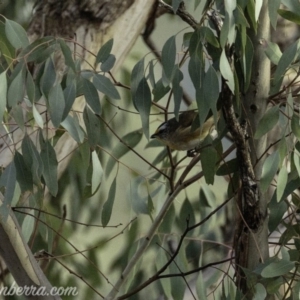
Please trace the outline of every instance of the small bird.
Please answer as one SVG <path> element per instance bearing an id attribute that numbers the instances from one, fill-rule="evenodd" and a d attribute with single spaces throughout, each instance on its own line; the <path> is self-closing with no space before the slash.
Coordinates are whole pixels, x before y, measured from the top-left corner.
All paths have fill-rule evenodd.
<path id="1" fill-rule="evenodd" d="M 175 117 L 170 119 L 159 126 L 153 135 L 151 135 L 151 138 L 156 138 L 164 144 L 172 149 L 177 150 L 187 150 L 189 156 L 193 156 L 192 153 L 207 136 L 207 135 L 211 133 L 215 127 L 214 121 L 214 117 L 212 116 L 206 120 L 202 126 L 192 131 L 192 125 L 194 121 L 198 114 L 198 112 L 191 110 L 183 112 L 179 116 L 178 122 Z"/>

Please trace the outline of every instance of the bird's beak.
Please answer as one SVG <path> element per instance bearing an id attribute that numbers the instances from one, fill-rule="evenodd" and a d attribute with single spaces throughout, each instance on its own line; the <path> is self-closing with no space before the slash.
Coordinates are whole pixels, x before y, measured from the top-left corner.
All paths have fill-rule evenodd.
<path id="1" fill-rule="evenodd" d="M 149 137 L 152 139 L 156 138 L 156 134 L 154 134 Z"/>

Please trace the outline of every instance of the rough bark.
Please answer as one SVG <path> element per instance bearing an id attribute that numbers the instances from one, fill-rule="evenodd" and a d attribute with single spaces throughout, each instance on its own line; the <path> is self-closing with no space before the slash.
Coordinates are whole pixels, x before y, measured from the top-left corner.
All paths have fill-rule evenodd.
<path id="1" fill-rule="evenodd" d="M 266 111 L 270 85 L 270 62 L 264 52 L 265 41 L 270 40 L 270 23 L 268 13 L 267 1 L 264 1 L 258 23 L 257 34 L 253 31 L 248 33 L 254 46 L 254 55 L 252 67 L 252 74 L 250 87 L 245 96 L 243 103 L 245 118 L 251 131 L 248 132 L 249 140 L 249 151 L 254 172 L 255 181 L 258 185 L 258 200 L 255 204 L 255 208 L 258 212 L 257 228 L 253 228 L 253 225 L 249 219 L 248 209 L 253 209 L 244 202 L 243 195 L 240 196 L 238 201 L 242 216 L 239 222 L 236 232 L 235 250 L 236 252 L 236 261 L 238 268 L 238 287 L 242 290 L 251 298 L 251 293 L 247 285 L 247 279 L 240 267 L 246 268 L 252 270 L 260 263 L 269 257 L 268 248 L 268 227 L 267 208 L 268 200 L 266 196 L 260 192 L 259 185 L 264 159 L 262 157 L 266 148 L 266 135 L 256 141 L 253 137 L 259 121 Z"/>

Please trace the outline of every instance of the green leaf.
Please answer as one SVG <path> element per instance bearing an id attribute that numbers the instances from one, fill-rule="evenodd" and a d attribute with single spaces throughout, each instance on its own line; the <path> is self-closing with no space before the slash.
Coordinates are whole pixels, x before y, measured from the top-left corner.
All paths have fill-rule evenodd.
<path id="1" fill-rule="evenodd" d="M 203 43 L 200 29 L 196 29 L 198 30 L 195 30 L 190 39 L 189 48 L 189 52 L 191 57 L 196 57 L 202 61 L 203 59 Z"/>
<path id="2" fill-rule="evenodd" d="M 282 201 L 278 203 L 276 199 L 276 195 L 275 192 L 269 204 L 269 208 L 270 212 L 269 217 L 269 224 L 268 224 L 270 233 L 271 232 L 273 232 L 281 222 L 283 216 L 286 212 L 288 208 L 286 201 Z M 296 188 L 297 190 L 300 184 L 299 179 L 298 177 L 296 180 L 290 181 L 288 182 L 284 191 L 284 195 L 280 198 L 284 199 L 290 195 Z"/>
<path id="3" fill-rule="evenodd" d="M 36 147 L 28 135 L 25 135 L 22 142 L 22 151 L 24 159 L 25 162 L 28 168 L 30 169 L 33 176 L 33 180 L 35 184 L 39 184 L 40 183 L 40 179 L 43 169 L 43 163 L 41 159 L 40 155 L 37 150 Z"/>
<path id="4" fill-rule="evenodd" d="M 97 54 L 96 59 L 96 63 L 102 63 L 106 61 L 109 57 L 113 46 L 113 39 L 110 39 L 101 47 Z"/>
<path id="5" fill-rule="evenodd" d="M 183 1 L 181 0 L 172 0 L 172 6 L 174 13 L 175 15 L 177 11 L 181 2 Z"/>
<path id="6" fill-rule="evenodd" d="M 203 91 L 205 102 L 201 108 L 201 111 L 199 111 L 200 120 L 200 124 L 203 124 L 208 114 L 209 110 L 215 111 L 218 98 L 219 98 L 219 82 L 217 74 L 215 70 L 212 66 L 210 66 L 207 71 L 204 78 L 203 85 Z"/>
<path id="7" fill-rule="evenodd" d="M 105 171 L 106 176 L 108 177 L 114 166 L 117 159 L 118 160 L 119 159 L 129 151 L 130 151 L 130 148 L 134 148 L 139 143 L 142 138 L 143 135 L 140 129 L 126 134 L 123 138 L 122 136 L 122 140 L 128 147 L 123 144 L 119 143 L 118 147 L 114 147 L 112 153 L 111 157 L 106 166 Z"/>
<path id="8" fill-rule="evenodd" d="M 204 65 L 201 59 L 200 60 L 198 56 L 192 56 L 190 59 L 188 66 L 189 75 L 190 75 L 192 82 L 196 90 L 200 90 L 198 89 L 202 87 L 202 82 L 204 78 L 205 73 L 204 72 Z"/>
<path id="9" fill-rule="evenodd" d="M 82 81 L 82 85 L 83 93 L 85 97 L 86 101 L 93 110 L 95 113 L 99 114 L 101 113 L 101 109 L 99 95 L 97 90 L 93 83 L 91 83 L 88 79 L 82 78 L 81 83 Z"/>
<path id="10" fill-rule="evenodd" d="M 72 107 L 76 97 L 76 81 L 74 80 L 69 84 L 67 85 L 63 92 L 65 101 L 65 106 L 62 118 L 63 121 L 66 118 L 70 111 Z"/>
<path id="11" fill-rule="evenodd" d="M 176 49 L 175 36 L 171 36 L 166 42 L 163 47 L 162 52 L 161 61 L 162 59 L 162 65 L 164 73 L 169 81 L 171 81 L 172 80 L 173 72 L 175 64 L 176 54 Z"/>
<path id="12" fill-rule="evenodd" d="M 263 2 L 263 0 L 256 0 L 255 3 L 255 19 L 257 23 L 259 17 Z"/>
<path id="13" fill-rule="evenodd" d="M 1 22 L 0 25 L 0 46 L 2 59 L 6 59 L 5 60 L 8 66 L 13 66 L 13 62 L 15 55 L 15 49 L 10 43 L 6 36 L 5 31 L 5 23 Z"/>
<path id="14" fill-rule="evenodd" d="M 241 25 L 246 28 L 248 28 L 250 27 L 249 23 L 246 18 L 243 10 L 240 5 L 237 5 L 236 9 L 233 12 L 234 17 L 235 21 L 235 23 Z"/>
<path id="15" fill-rule="evenodd" d="M 135 94 L 140 82 L 144 76 L 144 58 L 140 60 L 134 67 L 131 74 L 131 88 L 132 98 L 133 98 Z"/>
<path id="16" fill-rule="evenodd" d="M 43 129 L 44 125 L 44 121 L 42 117 L 36 108 L 34 104 L 32 106 L 33 112 L 33 116 L 35 121 L 40 128 Z"/>
<path id="17" fill-rule="evenodd" d="M 213 184 L 214 182 L 215 171 L 217 159 L 218 159 L 218 156 L 215 149 L 211 147 L 204 147 L 201 151 L 200 159 L 206 183 L 209 184 Z"/>
<path id="18" fill-rule="evenodd" d="M 57 169 L 58 164 L 55 151 L 49 141 L 46 140 L 41 146 L 41 151 L 40 156 L 43 162 L 43 164 L 44 168 L 42 173 L 47 187 L 48 187 L 50 193 L 54 196 L 56 196 L 58 191 Z"/>
<path id="19" fill-rule="evenodd" d="M 153 89 L 155 86 L 155 79 L 154 64 L 155 63 L 154 60 L 151 60 L 149 63 L 149 72 L 147 78 L 149 81 Z"/>
<path id="20" fill-rule="evenodd" d="M 288 173 L 285 167 L 286 166 L 282 166 L 279 172 L 277 180 L 277 188 L 276 190 L 277 202 L 280 202 L 282 198 L 283 194 L 287 184 L 288 178 Z"/>
<path id="21" fill-rule="evenodd" d="M 260 283 L 258 283 L 254 286 L 255 292 L 252 299 L 254 300 L 258 300 L 265 299 L 267 295 L 267 293 L 265 287 Z"/>
<path id="22" fill-rule="evenodd" d="M 203 41 L 206 41 L 213 46 L 217 48 L 221 47 L 220 46 L 218 40 L 213 32 L 209 27 L 203 26 L 203 27 L 201 26 L 199 30 L 200 36 Z"/>
<path id="23" fill-rule="evenodd" d="M 283 53 L 278 63 L 278 65 L 274 73 L 272 84 L 271 94 L 272 94 L 278 91 L 279 86 L 278 85 L 282 80 L 286 71 L 291 64 L 294 60 L 296 55 L 299 48 L 299 42 L 297 39 L 297 41 L 290 45 Z"/>
<path id="24" fill-rule="evenodd" d="M 280 160 L 278 151 L 276 151 L 271 154 L 271 155 L 267 157 L 264 163 L 262 171 L 262 176 L 260 182 L 261 191 L 264 192 L 266 192 L 278 170 L 279 160 Z"/>
<path id="25" fill-rule="evenodd" d="M 70 48 L 63 39 L 60 39 L 58 40 L 65 60 L 65 64 L 69 67 L 76 73 L 76 69 L 75 65 Z"/>
<path id="26" fill-rule="evenodd" d="M 178 69 L 178 65 L 175 71 L 172 82 L 172 88 L 174 99 L 174 112 L 176 119 L 178 119 L 180 108 L 181 103 L 183 95 L 183 90 L 181 86 L 180 87 L 180 83 L 183 79 L 183 74 L 179 68 Z"/>
<path id="27" fill-rule="evenodd" d="M 290 11 L 281 9 L 278 9 L 277 11 L 279 15 L 283 18 L 288 20 L 295 24 L 300 25 L 300 15 L 295 13 L 295 12 Z"/>
<path id="28" fill-rule="evenodd" d="M 264 278 L 273 278 L 279 276 L 286 275 L 295 267 L 295 263 L 287 260 L 282 260 L 284 259 L 275 262 L 272 262 L 268 265 L 262 270 L 261 275 Z"/>
<path id="29" fill-rule="evenodd" d="M 113 67 L 115 63 L 116 59 L 115 55 L 111 54 L 110 54 L 108 58 L 102 63 L 100 67 L 101 71 L 105 72 L 109 72 Z"/>
<path id="30" fill-rule="evenodd" d="M 101 126 L 99 118 L 90 110 L 88 106 L 86 106 L 83 113 L 83 117 L 87 133 L 87 135 L 88 141 L 91 147 L 94 148 L 99 144 L 100 144 L 100 128 Z"/>
<path id="31" fill-rule="evenodd" d="M 7 99 L 7 81 L 6 72 L 2 72 L 0 75 L 0 123 L 2 123 L 4 113 L 6 109 Z"/>
<path id="32" fill-rule="evenodd" d="M 183 39 L 183 47 L 187 48 L 189 47 L 191 38 L 193 34 L 193 32 L 186 32 L 185 34 L 184 32 Z"/>
<path id="33" fill-rule="evenodd" d="M 291 124 L 291 128 L 293 133 L 299 141 L 300 139 L 300 119 L 298 115 L 294 113 L 292 117 Z"/>
<path id="34" fill-rule="evenodd" d="M 56 72 L 54 64 L 52 57 L 49 57 L 46 62 L 44 70 L 40 83 L 42 93 L 47 97 L 54 84 L 56 80 Z"/>
<path id="35" fill-rule="evenodd" d="M 299 153 L 295 151 L 294 150 L 293 157 L 293 161 L 295 166 L 298 173 L 298 176 L 300 176 L 300 160 Z"/>
<path id="36" fill-rule="evenodd" d="M 0 180 L 0 187 L 4 187 L 5 189 L 4 200 L 4 204 L 11 204 L 12 201 L 14 196 L 16 184 L 17 177 L 16 176 L 16 168 L 14 162 L 12 161 L 5 169 L 1 175 Z"/>
<path id="37" fill-rule="evenodd" d="M 111 215 L 114 202 L 115 198 L 116 188 L 116 177 L 115 177 L 110 187 L 107 201 L 104 203 L 101 216 L 102 225 L 105 227 L 109 222 Z"/>
<path id="38" fill-rule="evenodd" d="M 267 56 L 273 64 L 278 65 L 279 62 L 282 55 L 282 53 L 278 45 L 278 44 L 270 42 L 271 41 L 265 41 L 267 48 L 266 46 L 265 52 Z"/>
<path id="39" fill-rule="evenodd" d="M 253 0 L 248 0 L 247 3 L 247 12 L 250 20 L 252 24 L 252 26 L 255 32 L 256 32 L 257 28 L 257 23 L 255 19 L 255 1 Z"/>
<path id="40" fill-rule="evenodd" d="M 164 85 L 161 78 L 155 85 L 155 86 L 152 92 L 154 97 L 153 101 L 157 102 L 158 101 L 164 97 L 170 90 L 170 87 L 168 86 L 164 86 Z"/>
<path id="41" fill-rule="evenodd" d="M 232 173 L 236 173 L 239 169 L 239 165 L 237 160 L 235 157 L 234 159 L 224 162 L 218 169 L 216 173 L 216 175 L 220 176 L 224 176 Z"/>
<path id="42" fill-rule="evenodd" d="M 26 215 L 23 221 L 22 226 L 22 234 L 25 242 L 28 243 L 29 240 L 33 232 L 34 228 L 35 221 L 34 217 L 28 214 L 29 215 Z M 33 212 L 33 210 L 29 210 L 31 211 L 28 213 L 32 214 Z"/>
<path id="43" fill-rule="evenodd" d="M 244 90 L 245 92 L 248 90 L 250 83 L 252 71 L 253 62 L 254 48 L 251 40 L 247 34 L 246 41 L 245 50 L 245 54 L 243 58 L 244 60 L 244 64 L 242 64 L 243 68 L 244 75 L 245 81 L 244 86 Z"/>
<path id="44" fill-rule="evenodd" d="M 20 103 L 23 101 L 24 93 L 24 87 L 25 75 L 23 67 L 18 73 L 11 83 L 8 89 L 7 100 L 8 98 L 8 105 L 11 107 L 13 107 L 19 103 Z"/>
<path id="45" fill-rule="evenodd" d="M 278 123 L 279 117 L 279 106 L 277 105 L 269 109 L 263 116 L 259 122 L 257 129 L 254 136 L 255 139 L 259 139 L 260 138 L 274 128 L 274 126 Z"/>
<path id="46" fill-rule="evenodd" d="M 36 101 L 36 87 L 34 81 L 30 72 L 27 72 L 26 81 L 26 87 L 27 95 L 32 104 L 33 103 Z"/>
<path id="47" fill-rule="evenodd" d="M 26 164 L 23 157 L 19 152 L 15 152 L 14 161 L 14 162 L 16 168 L 17 180 L 19 184 L 22 191 L 23 192 L 28 191 L 32 191 L 33 187 L 33 182 L 32 175 L 30 169 Z"/>
<path id="48" fill-rule="evenodd" d="M 103 75 L 99 74 L 95 74 L 93 77 L 93 82 L 96 88 L 101 92 L 110 98 L 118 100 L 120 97 L 118 90 L 116 88 L 109 78 L 108 78 Z"/>
<path id="49" fill-rule="evenodd" d="M 78 143 L 82 143 L 84 139 L 84 133 L 82 128 L 80 127 L 78 119 L 69 115 L 61 122 L 61 126 L 65 128 L 73 139 Z"/>
<path id="50" fill-rule="evenodd" d="M 49 92 L 48 99 L 49 109 L 49 113 L 51 118 L 52 124 L 53 122 L 54 127 L 58 128 L 62 120 L 63 115 L 65 106 L 64 94 L 63 93 L 62 88 L 60 84 L 58 84 L 51 88 Z"/>
<path id="51" fill-rule="evenodd" d="M 92 165 L 93 169 L 91 185 L 92 193 L 93 194 L 97 191 L 100 186 L 102 180 L 103 174 L 103 169 L 97 153 L 95 152 L 97 151 L 92 151 Z M 106 225 L 108 223 L 107 221 Z M 103 218 L 102 221 L 103 223 Z M 108 220 L 109 222 L 109 219 Z"/>
<path id="52" fill-rule="evenodd" d="M 141 176 L 137 176 L 132 182 L 131 180 L 130 189 L 130 193 L 131 205 L 133 209 L 136 214 L 147 214 L 149 213 L 148 206 L 148 193 L 146 196 L 141 194 L 140 190 L 144 187 L 142 184 L 145 183 L 145 178 Z"/>
<path id="53" fill-rule="evenodd" d="M 149 118 L 151 106 L 151 94 L 150 89 L 148 85 L 147 81 L 144 77 L 141 81 L 135 94 L 134 102 L 137 109 L 139 111 L 142 123 L 143 130 L 146 137 L 149 141 Z"/>
<path id="54" fill-rule="evenodd" d="M 157 252 L 154 262 L 156 270 L 158 271 L 159 270 L 169 261 L 169 256 L 167 259 L 165 251 L 163 249 L 159 249 Z M 165 296 L 164 298 L 167 299 L 173 299 L 173 297 L 171 291 L 172 291 L 171 284 L 171 279 L 169 278 L 165 278 L 165 279 L 160 281 L 161 283 L 162 289 Z"/>
<path id="55" fill-rule="evenodd" d="M 268 6 L 269 16 L 271 23 L 272 26 L 275 31 L 276 29 L 277 21 L 278 17 L 278 13 L 277 12 L 280 6 L 281 2 L 281 0 L 274 0 L 272 1 L 268 1 Z"/>
<path id="56" fill-rule="evenodd" d="M 270 294 L 275 294 L 279 291 L 280 287 L 284 285 L 285 282 L 283 277 L 279 276 L 281 277 L 273 278 L 272 279 L 267 281 L 266 289 L 269 295 Z M 266 297 L 264 298 L 259 298 L 262 299 L 266 299 Z M 293 288 L 294 290 L 294 285 Z"/>
<path id="57" fill-rule="evenodd" d="M 6 19 L 5 24 L 5 31 L 7 38 L 11 44 L 15 49 L 24 48 L 29 45 L 29 41 L 26 32 L 22 26 L 15 22 L 11 20 Z"/>
<path id="58" fill-rule="evenodd" d="M 227 82 L 227 84 L 233 94 L 235 94 L 235 89 L 234 76 L 229 63 L 226 56 L 225 50 L 223 49 L 220 60 L 220 71 L 222 75 Z"/>

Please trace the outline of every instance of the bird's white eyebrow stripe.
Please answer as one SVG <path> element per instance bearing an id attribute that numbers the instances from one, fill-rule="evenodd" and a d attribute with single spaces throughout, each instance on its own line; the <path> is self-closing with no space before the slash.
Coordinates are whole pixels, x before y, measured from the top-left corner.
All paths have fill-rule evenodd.
<path id="1" fill-rule="evenodd" d="M 167 125 L 167 122 L 165 122 L 161 124 L 158 128 L 158 130 L 162 130 L 166 129 Z"/>

